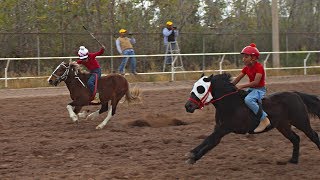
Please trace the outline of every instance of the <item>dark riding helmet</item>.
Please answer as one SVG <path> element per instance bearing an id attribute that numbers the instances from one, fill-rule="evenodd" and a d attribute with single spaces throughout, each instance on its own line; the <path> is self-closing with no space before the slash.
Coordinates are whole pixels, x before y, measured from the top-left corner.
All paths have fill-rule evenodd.
<path id="1" fill-rule="evenodd" d="M 255 44 L 253 43 L 249 44 L 251 45 L 245 47 L 241 52 L 241 54 L 253 55 L 257 57 L 257 59 L 259 59 L 260 53 L 258 49 L 257 49 Z"/>

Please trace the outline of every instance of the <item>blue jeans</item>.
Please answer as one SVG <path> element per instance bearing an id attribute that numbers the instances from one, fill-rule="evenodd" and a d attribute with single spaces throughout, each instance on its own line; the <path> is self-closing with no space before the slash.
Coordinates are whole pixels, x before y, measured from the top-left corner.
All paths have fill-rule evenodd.
<path id="1" fill-rule="evenodd" d="M 249 88 L 248 91 L 252 91 L 245 97 L 245 104 L 256 114 L 257 114 L 259 109 L 259 105 L 258 105 L 257 101 L 260 101 L 261 103 L 262 98 L 265 96 L 266 92 L 266 88 L 264 87 L 260 88 Z M 266 112 L 262 110 L 262 115 L 260 119 L 260 121 L 265 119 L 267 116 Z"/>
<path id="2" fill-rule="evenodd" d="M 119 67 L 119 71 L 120 73 L 124 73 L 125 71 L 125 67 L 127 63 L 128 59 L 130 59 L 130 63 L 131 71 L 132 73 L 136 73 L 136 58 L 134 57 L 124 57 L 123 56 L 122 61 Z M 123 55 L 135 55 L 135 53 L 133 49 L 128 49 L 123 51 Z"/>
<path id="3" fill-rule="evenodd" d="M 91 70 L 90 73 L 91 73 L 89 78 L 87 84 L 90 90 L 91 94 L 93 94 L 95 86 L 96 76 L 95 74 L 97 74 L 97 78 L 100 79 L 101 75 L 101 68 L 96 68 L 98 69 Z"/>

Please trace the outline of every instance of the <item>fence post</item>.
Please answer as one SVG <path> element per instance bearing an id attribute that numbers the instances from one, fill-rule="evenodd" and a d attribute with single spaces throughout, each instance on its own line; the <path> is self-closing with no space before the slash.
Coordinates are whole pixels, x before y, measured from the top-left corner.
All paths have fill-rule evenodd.
<path id="1" fill-rule="evenodd" d="M 5 88 L 9 87 L 8 86 L 7 79 L 7 68 L 5 68 Z"/>
<path id="2" fill-rule="evenodd" d="M 307 75 L 307 66 L 306 68 L 307 65 L 306 64 L 309 58 L 310 54 L 309 52 L 304 60 L 304 75 Z"/>
<path id="3" fill-rule="evenodd" d="M 40 38 L 38 32 L 37 35 L 37 56 L 40 57 Z M 40 59 L 38 59 L 38 76 L 40 76 Z"/>
<path id="4" fill-rule="evenodd" d="M 221 61 L 219 63 L 219 69 L 221 75 L 223 71 L 222 68 L 222 64 L 224 60 L 225 56 L 225 53 L 222 57 Z"/>
<path id="5" fill-rule="evenodd" d="M 265 71 L 265 79 L 267 76 L 266 68 L 268 59 L 270 55 L 270 53 L 268 53 L 268 54 L 264 61 L 263 60 L 263 64 Z"/>
<path id="6" fill-rule="evenodd" d="M 205 71 L 205 55 L 204 55 L 202 57 L 202 71 Z M 203 35 L 202 39 L 203 53 L 204 54 L 205 52 L 206 47 L 205 46 L 205 39 Z"/>

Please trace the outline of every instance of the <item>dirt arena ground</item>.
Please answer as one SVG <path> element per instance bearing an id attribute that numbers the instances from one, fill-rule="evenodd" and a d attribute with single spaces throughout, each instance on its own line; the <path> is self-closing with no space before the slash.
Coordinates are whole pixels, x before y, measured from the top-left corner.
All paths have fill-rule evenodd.
<path id="1" fill-rule="evenodd" d="M 200 143 L 214 128 L 214 108 L 211 104 L 200 111 L 190 114 L 185 112 L 184 106 L 192 87 L 193 81 L 179 82 L 143 83 L 134 84 L 142 90 L 143 103 L 134 105 L 119 104 L 117 113 L 101 131 L 94 128 L 105 118 L 106 113 L 93 121 L 82 120 L 79 124 L 75 124 L 70 120 L 65 106 L 70 100 L 66 87 L 31 89 L 0 89 L 0 179 L 82 179 L 86 180 L 101 179 L 195 179 L 320 179 L 320 151 L 301 131 L 295 130 L 301 138 L 300 161 L 298 165 L 280 163 L 288 160 L 291 156 L 292 144 L 276 130 L 259 135 L 242 135 L 230 134 L 223 138 L 221 143 L 195 164 L 191 165 L 186 164 L 184 154 Z M 316 94 L 320 94 L 320 82 L 318 76 L 299 76 L 295 77 L 268 78 L 268 93 L 295 90 Z M 311 118 L 312 126 L 320 135 L 320 119 Z M 83 109 L 92 111 L 97 110 L 98 106 L 90 106 Z"/>

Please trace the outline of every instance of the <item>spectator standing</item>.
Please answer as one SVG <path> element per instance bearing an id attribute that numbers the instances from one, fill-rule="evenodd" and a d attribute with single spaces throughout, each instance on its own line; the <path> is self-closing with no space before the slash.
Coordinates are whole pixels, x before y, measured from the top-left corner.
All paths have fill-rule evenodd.
<path id="1" fill-rule="evenodd" d="M 166 27 L 163 29 L 162 34 L 163 32 L 164 42 L 165 54 L 172 52 L 170 51 L 172 50 L 176 49 L 175 48 L 177 36 L 180 34 L 175 26 L 173 26 L 173 22 L 169 21 L 166 22 Z M 167 64 L 171 64 L 172 60 L 172 57 L 170 56 L 165 56 L 165 63 Z M 169 42 L 171 45 L 171 49 L 168 49 Z"/>
<path id="2" fill-rule="evenodd" d="M 118 51 L 120 55 L 126 55 L 124 56 L 131 55 L 135 55 L 135 54 L 132 43 L 133 44 L 137 43 L 136 42 L 135 38 L 131 37 L 131 38 L 126 37 L 127 33 L 127 30 L 123 29 L 120 29 L 119 32 L 120 36 L 116 39 L 116 46 Z M 134 57 L 124 57 L 123 56 L 122 61 L 118 69 L 120 74 L 123 75 L 125 74 L 125 67 L 128 60 L 130 59 L 130 65 L 131 73 L 135 75 L 137 74 L 136 67 L 136 58 Z"/>

